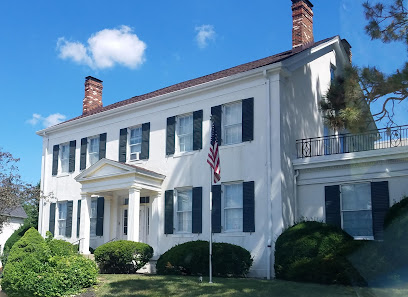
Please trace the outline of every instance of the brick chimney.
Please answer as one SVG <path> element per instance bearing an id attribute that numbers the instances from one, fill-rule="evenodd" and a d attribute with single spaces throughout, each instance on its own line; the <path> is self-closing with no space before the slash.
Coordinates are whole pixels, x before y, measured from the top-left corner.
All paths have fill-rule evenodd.
<path id="1" fill-rule="evenodd" d="M 102 100 L 102 90 L 103 88 L 102 81 L 98 79 L 91 76 L 89 76 L 85 78 L 85 96 L 83 100 L 83 115 L 87 114 L 95 110 L 99 109 L 103 107 Z"/>
<path id="2" fill-rule="evenodd" d="M 313 31 L 313 10 L 312 12 L 313 4 L 308 0 L 292 0 L 292 16 L 293 20 L 292 37 L 292 47 L 294 48 L 314 42 Z"/>

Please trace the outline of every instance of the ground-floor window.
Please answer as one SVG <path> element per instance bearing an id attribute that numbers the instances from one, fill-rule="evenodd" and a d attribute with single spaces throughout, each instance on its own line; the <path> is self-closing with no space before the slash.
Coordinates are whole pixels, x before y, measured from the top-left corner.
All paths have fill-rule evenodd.
<path id="1" fill-rule="evenodd" d="M 65 202 L 59 202 L 58 205 L 58 235 L 61 236 L 66 236 L 66 230 L 67 212 L 67 203 Z"/>

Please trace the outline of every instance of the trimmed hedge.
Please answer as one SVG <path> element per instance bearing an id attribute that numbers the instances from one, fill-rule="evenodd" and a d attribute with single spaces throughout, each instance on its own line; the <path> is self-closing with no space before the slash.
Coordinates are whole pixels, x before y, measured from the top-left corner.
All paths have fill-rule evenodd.
<path id="1" fill-rule="evenodd" d="M 153 248 L 145 243 L 123 240 L 115 241 L 104 244 L 95 249 L 94 253 L 95 259 L 99 266 L 101 273 L 125 274 L 134 273 L 148 263 L 153 254 Z"/>
<path id="2" fill-rule="evenodd" d="M 360 275 L 347 258 L 348 253 L 356 249 L 360 244 L 360 242 L 354 242 L 353 237 L 337 227 L 318 222 L 310 221 L 299 223 L 289 228 L 280 235 L 276 242 L 275 251 L 275 269 L 276 277 L 280 279 L 320 283 L 324 284 L 365 285 L 365 281 Z"/>
<path id="3" fill-rule="evenodd" d="M 17 296 L 42 296 L 46 297 L 70 295 L 79 292 L 82 288 L 90 286 L 96 282 L 97 271 L 97 267 L 94 262 L 79 255 L 58 255 L 58 249 L 54 250 L 54 257 L 49 245 L 53 240 L 45 241 L 35 229 L 31 228 L 25 234 L 12 248 L 6 265 L 3 270 L 2 288 L 10 297 Z"/>
<path id="4" fill-rule="evenodd" d="M 205 241 L 192 241 L 181 244 L 175 246 L 159 257 L 156 266 L 157 274 L 190 275 L 206 275 L 209 271 L 209 242 Z M 213 243 L 213 275 L 227 277 L 231 276 L 236 277 L 246 276 L 253 262 L 249 251 L 239 246 L 226 243 Z"/>

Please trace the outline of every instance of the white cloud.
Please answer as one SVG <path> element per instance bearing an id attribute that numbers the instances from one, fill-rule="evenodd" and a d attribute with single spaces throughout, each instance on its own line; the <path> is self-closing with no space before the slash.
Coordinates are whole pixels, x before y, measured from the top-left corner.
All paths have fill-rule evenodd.
<path id="1" fill-rule="evenodd" d="M 62 114 L 58 113 L 52 114 L 46 117 L 43 117 L 42 115 L 34 113 L 31 119 L 27 120 L 27 123 L 32 124 L 30 125 L 35 126 L 39 123 L 40 123 L 46 128 L 57 124 L 62 122 L 66 120 L 66 116 Z"/>
<path id="2" fill-rule="evenodd" d="M 216 34 L 214 28 L 214 26 L 210 25 L 201 25 L 203 26 L 198 26 L 194 29 L 197 31 L 196 39 L 197 43 L 200 48 L 204 48 L 208 46 L 208 42 L 211 40 L 215 40 L 215 36 Z"/>
<path id="3" fill-rule="evenodd" d="M 88 40 L 86 46 L 80 42 L 74 42 L 68 41 L 63 37 L 59 38 L 57 42 L 57 49 L 59 52 L 59 57 L 63 59 L 70 59 L 79 64 L 86 65 L 94 69 L 100 69 L 111 68 L 118 64 L 133 69 L 143 64 L 145 60 L 145 56 L 146 44 L 137 37 L 133 32 L 131 28 L 127 26 L 122 26 L 117 29 L 104 29 L 92 35 Z"/>

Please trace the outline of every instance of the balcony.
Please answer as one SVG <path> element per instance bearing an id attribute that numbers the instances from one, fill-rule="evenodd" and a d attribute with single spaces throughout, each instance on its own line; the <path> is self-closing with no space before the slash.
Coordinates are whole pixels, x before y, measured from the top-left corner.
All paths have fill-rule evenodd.
<path id="1" fill-rule="evenodd" d="M 357 152 L 375 150 L 396 147 L 408 146 L 408 125 L 398 126 L 369 131 L 358 134 L 352 134 L 350 133 L 303 139 L 296 140 L 297 152 L 297 157 L 302 158 L 340 154 Z"/>

